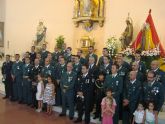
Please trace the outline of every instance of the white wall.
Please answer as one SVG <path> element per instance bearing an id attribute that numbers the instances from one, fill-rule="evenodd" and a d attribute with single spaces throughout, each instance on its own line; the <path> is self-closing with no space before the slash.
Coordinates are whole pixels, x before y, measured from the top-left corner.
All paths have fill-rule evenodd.
<path id="1" fill-rule="evenodd" d="M 0 0 L 0 21 L 2 21 L 2 23 L 5 19 L 5 0 Z"/>
<path id="2" fill-rule="evenodd" d="M 47 42 L 49 42 L 48 47 L 49 50 L 53 50 L 53 49 L 55 42 L 55 38 L 60 35 L 64 35 L 66 37 L 66 41 L 68 45 L 68 46 L 72 46 L 72 42 L 67 42 L 72 40 L 73 35 L 72 30 L 73 32 L 72 14 L 73 3 L 69 0 L 17 0 L 6 0 L 6 41 L 8 41 L 9 41 L 9 49 L 6 49 L 6 53 L 17 53 L 15 52 L 21 53 L 29 49 L 32 44 L 32 40 L 34 40 L 36 31 L 36 28 L 38 24 L 39 20 L 44 20 L 44 22 L 47 28 Z M 6 42 L 6 46 L 7 46 L 7 42 Z"/>
<path id="3" fill-rule="evenodd" d="M 165 19 L 165 0 L 105 0 L 106 4 L 106 14 L 105 35 L 105 39 L 106 41 L 107 37 L 112 36 L 120 37 L 121 34 L 124 30 L 126 26 L 125 21 L 126 18 L 129 12 L 133 20 L 134 30 L 134 38 L 140 30 L 146 19 L 148 15 L 149 9 L 152 9 L 152 15 L 157 32 L 161 41 L 165 44 L 165 23 L 164 25 Z"/>
<path id="4" fill-rule="evenodd" d="M 78 39 L 85 34 L 86 35 L 92 35 L 92 37 L 96 37 L 96 48 L 99 52 L 105 45 L 105 43 L 110 36 L 116 36 L 118 39 L 124 30 L 126 26 L 125 21 L 129 12 L 133 20 L 134 24 L 134 35 L 136 36 L 148 16 L 148 12 L 151 7 L 153 19 L 155 23 L 156 28 L 161 41 L 165 44 L 165 23 L 164 25 L 165 19 L 165 0 L 105 0 L 105 23 L 103 29 L 97 26 L 93 32 L 89 33 L 83 30 L 81 26 L 79 29 L 74 28 L 74 25 L 72 20 L 73 14 L 73 4 L 74 0 L 6 0 L 5 23 L 6 23 L 5 38 L 5 47 L 6 53 L 12 54 L 17 52 L 21 53 L 29 49 L 31 45 L 35 35 L 36 31 L 36 27 L 40 19 L 43 19 L 48 29 L 47 32 L 47 40 L 49 44 L 48 48 L 52 51 L 55 43 L 55 38 L 59 35 L 63 34 L 66 38 L 67 45 L 72 47 L 77 48 L 76 44 Z M 9 50 L 7 47 L 7 41 L 9 41 Z"/>

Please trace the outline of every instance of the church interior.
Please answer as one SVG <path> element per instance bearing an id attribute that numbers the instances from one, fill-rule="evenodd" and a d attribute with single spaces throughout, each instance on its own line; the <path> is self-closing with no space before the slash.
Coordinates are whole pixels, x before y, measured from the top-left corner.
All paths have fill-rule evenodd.
<path id="1" fill-rule="evenodd" d="M 125 55 L 125 59 L 128 63 L 132 62 L 131 58 L 137 50 L 141 51 L 145 61 L 148 65 L 145 66 L 149 67 L 152 60 L 157 59 L 160 64 L 160 69 L 163 70 L 165 78 L 165 13 L 165 0 L 123 0 L 125 1 L 117 0 L 44 0 L 0 0 L 0 68 L 2 68 L 6 55 L 10 55 L 12 60 L 14 61 L 14 55 L 19 54 L 22 60 L 27 51 L 31 52 L 31 47 L 35 46 L 37 52 L 40 52 L 44 43 L 47 47 L 47 50 L 52 53 L 54 52 L 55 46 L 60 47 L 64 44 L 70 49 L 71 47 L 72 55 L 77 55 L 77 50 L 82 50 L 85 57 L 88 53 L 88 49 L 91 45 L 94 49 L 94 53 L 99 57 L 102 56 L 102 48 L 108 48 L 110 56 L 115 58 L 118 53 L 121 53 Z M 61 111 L 61 107 L 53 106 L 54 115 L 48 116 L 43 113 L 36 113 L 35 110 L 26 106 L 11 102 L 8 100 L 3 100 L 2 98 L 5 94 L 5 87 L 3 81 L 3 74 L 0 72 L 0 104 L 1 108 L 0 113 L 0 124 L 10 124 L 8 123 L 18 124 L 26 123 L 31 124 L 46 124 L 44 123 L 53 124 L 53 123 L 60 124 L 70 124 L 74 123 L 66 117 L 59 118 L 58 115 Z M 158 114 L 158 123 L 145 123 L 148 124 L 165 124 L 165 102 Z M 91 119 L 91 123 L 98 124 L 102 122 L 98 119 Z M 105 124 L 116 124 L 114 123 L 102 123 Z M 75 117 L 78 116 L 76 112 Z M 122 124 L 121 120 L 119 123 Z"/>

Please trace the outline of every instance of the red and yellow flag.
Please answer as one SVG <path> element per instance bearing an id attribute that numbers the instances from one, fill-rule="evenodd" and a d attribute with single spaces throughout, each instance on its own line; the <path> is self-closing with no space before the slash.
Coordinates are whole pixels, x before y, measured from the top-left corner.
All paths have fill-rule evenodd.
<path id="1" fill-rule="evenodd" d="M 154 48 L 159 48 L 161 56 L 164 57 L 165 57 L 165 51 L 163 47 L 163 46 L 160 41 L 154 25 L 154 24 L 151 14 L 151 10 L 150 10 L 144 26 L 138 34 L 137 37 L 131 46 L 135 50 L 139 49 L 144 50 L 150 50 Z"/>

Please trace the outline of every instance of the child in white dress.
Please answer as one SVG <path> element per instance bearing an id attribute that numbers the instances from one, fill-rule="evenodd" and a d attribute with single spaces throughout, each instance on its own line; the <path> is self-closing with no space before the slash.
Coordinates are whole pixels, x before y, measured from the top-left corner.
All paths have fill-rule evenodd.
<path id="1" fill-rule="evenodd" d="M 42 77 L 39 73 L 38 77 L 38 81 L 37 88 L 36 98 L 38 102 L 38 109 L 35 111 L 40 112 L 42 111 L 43 100 L 44 86 L 42 78 Z"/>
<path id="2" fill-rule="evenodd" d="M 156 112 L 154 110 L 154 103 L 153 102 L 149 102 L 148 107 L 149 108 L 145 110 L 144 116 L 144 120 L 145 124 L 158 124 L 158 116 Z"/>
<path id="3" fill-rule="evenodd" d="M 139 102 L 138 107 L 134 113 L 133 112 L 134 117 L 132 123 L 133 124 L 142 124 L 144 119 L 144 108 L 142 103 L 140 103 Z"/>

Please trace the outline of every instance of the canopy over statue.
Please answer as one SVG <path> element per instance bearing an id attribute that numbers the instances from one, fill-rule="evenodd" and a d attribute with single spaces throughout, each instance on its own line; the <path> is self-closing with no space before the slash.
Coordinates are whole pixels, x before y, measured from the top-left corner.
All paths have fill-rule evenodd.
<path id="1" fill-rule="evenodd" d="M 95 22 L 99 22 L 99 24 L 102 28 L 104 20 L 104 0 L 75 0 L 74 5 L 74 16 L 73 18 L 76 26 L 78 27 L 79 25 L 79 23 L 84 23 L 84 25 L 85 29 L 89 31 L 92 30 L 93 23 Z"/>

